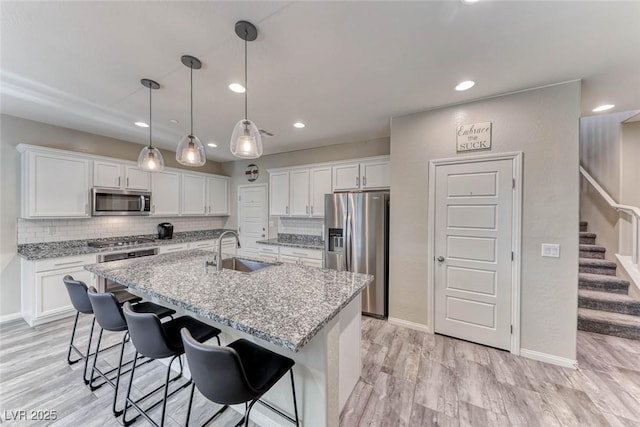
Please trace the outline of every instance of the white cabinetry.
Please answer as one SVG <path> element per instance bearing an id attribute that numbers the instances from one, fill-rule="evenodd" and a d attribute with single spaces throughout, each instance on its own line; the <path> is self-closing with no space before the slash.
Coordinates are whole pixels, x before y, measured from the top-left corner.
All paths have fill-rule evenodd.
<path id="1" fill-rule="evenodd" d="M 309 197 L 310 207 L 310 216 L 315 217 L 324 217 L 324 195 L 332 193 L 332 170 L 330 166 L 325 167 L 319 167 L 310 169 L 310 193 Z"/>
<path id="2" fill-rule="evenodd" d="M 36 218 L 49 217 L 53 218 L 76 217 L 86 217 L 90 216 L 89 203 L 90 175 L 90 161 L 82 157 L 44 152 L 34 152 L 24 151 L 23 156 L 22 218 Z"/>
<path id="3" fill-rule="evenodd" d="M 324 217 L 324 194 L 331 193 L 331 166 L 314 168 L 299 168 L 270 172 L 270 215 L 275 216 L 308 217 Z"/>
<path id="4" fill-rule="evenodd" d="M 21 267 L 22 277 L 21 286 L 22 316 L 31 327 L 74 314 L 74 310 L 62 279 L 67 275 L 71 275 L 75 279 L 85 282 L 89 286 L 95 286 L 95 276 L 83 268 L 84 265 L 96 263 L 96 255 L 82 255 L 69 257 L 47 259 L 38 261 L 21 260 Z"/>
<path id="5" fill-rule="evenodd" d="M 266 246 L 262 245 L 259 250 L 259 257 L 262 261 L 271 262 L 277 262 L 279 257 L 279 252 L 278 247 L 270 246 Z"/>
<path id="6" fill-rule="evenodd" d="M 148 191 L 150 187 L 150 180 L 149 173 L 138 169 L 137 166 L 115 162 L 101 161 L 97 160 L 93 162 L 93 187 L 109 188 Z"/>
<path id="7" fill-rule="evenodd" d="M 269 211 L 271 216 L 285 216 L 289 215 L 289 172 L 287 171 L 270 173 L 269 205 L 270 205 Z"/>
<path id="8" fill-rule="evenodd" d="M 279 247 L 279 261 L 287 263 L 292 263 L 321 268 L 323 267 L 323 251 L 319 250 L 295 248 L 293 247 Z"/>
<path id="9" fill-rule="evenodd" d="M 202 215 L 206 214 L 206 181 L 204 175 L 198 175 L 182 174 L 182 186 L 181 213 L 184 215 Z"/>
<path id="10" fill-rule="evenodd" d="M 194 249 L 209 250 L 214 251 L 216 247 L 216 244 L 217 240 L 204 240 L 202 241 L 198 241 L 189 243 L 188 248 L 189 249 Z"/>
<path id="11" fill-rule="evenodd" d="M 189 249 L 189 243 L 184 243 L 180 244 L 164 245 L 159 246 L 158 251 L 159 254 L 162 254 L 176 252 L 187 250 Z"/>
<path id="12" fill-rule="evenodd" d="M 154 173 L 152 177 L 152 183 L 151 196 L 152 204 L 151 213 L 154 215 L 179 215 L 180 211 L 180 174 L 176 172 L 163 171 Z"/>
<path id="13" fill-rule="evenodd" d="M 347 164 L 342 164 L 333 166 L 333 190 L 338 191 L 353 190 L 380 189 L 389 188 L 390 184 L 389 173 L 389 161 L 385 159 L 383 160 L 375 160 L 357 163 Z"/>
<path id="14" fill-rule="evenodd" d="M 222 177 L 209 177 L 208 176 L 206 186 L 207 210 L 206 215 L 229 215 L 230 211 L 229 206 L 229 179 Z"/>

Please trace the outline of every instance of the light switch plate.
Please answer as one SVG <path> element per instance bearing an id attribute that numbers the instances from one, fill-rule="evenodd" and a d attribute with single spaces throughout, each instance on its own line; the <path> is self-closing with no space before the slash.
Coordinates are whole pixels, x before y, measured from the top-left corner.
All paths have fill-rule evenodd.
<path id="1" fill-rule="evenodd" d="M 552 257 L 559 258 L 560 256 L 560 245 L 558 244 L 542 244 L 542 256 L 545 257 Z"/>

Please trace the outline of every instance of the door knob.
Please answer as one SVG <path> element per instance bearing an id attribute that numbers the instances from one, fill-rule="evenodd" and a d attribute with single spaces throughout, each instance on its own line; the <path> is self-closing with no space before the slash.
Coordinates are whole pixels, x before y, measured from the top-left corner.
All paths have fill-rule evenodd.
<path id="1" fill-rule="evenodd" d="M 445 258 L 443 256 L 439 256 L 437 259 L 438 262 L 444 262 Z"/>

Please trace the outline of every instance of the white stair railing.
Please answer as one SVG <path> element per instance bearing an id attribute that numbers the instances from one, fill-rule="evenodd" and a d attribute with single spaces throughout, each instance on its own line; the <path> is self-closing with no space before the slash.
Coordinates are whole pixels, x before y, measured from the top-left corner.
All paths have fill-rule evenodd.
<path id="1" fill-rule="evenodd" d="M 632 206 L 618 204 L 595 180 L 581 165 L 580 168 L 580 173 L 611 207 L 619 212 L 630 216 L 631 220 L 631 242 L 630 253 L 624 253 L 628 251 L 624 246 L 622 241 L 619 241 L 618 254 L 632 257 L 631 258 L 631 262 L 637 273 L 640 273 L 640 208 Z"/>

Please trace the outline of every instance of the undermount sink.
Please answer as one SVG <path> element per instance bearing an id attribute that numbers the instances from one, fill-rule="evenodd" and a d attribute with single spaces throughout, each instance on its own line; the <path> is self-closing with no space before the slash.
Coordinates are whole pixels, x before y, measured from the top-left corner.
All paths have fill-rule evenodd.
<path id="1" fill-rule="evenodd" d="M 250 274 L 264 269 L 270 267 L 278 265 L 279 264 L 263 262 L 241 258 L 233 257 L 231 258 L 227 258 L 222 260 L 222 268 Z"/>

